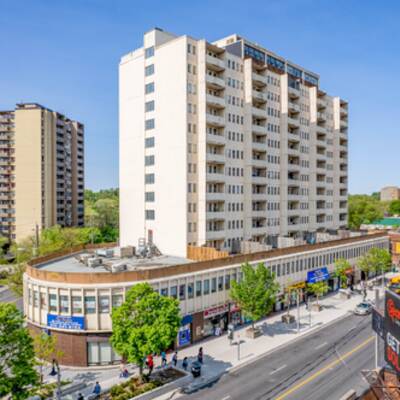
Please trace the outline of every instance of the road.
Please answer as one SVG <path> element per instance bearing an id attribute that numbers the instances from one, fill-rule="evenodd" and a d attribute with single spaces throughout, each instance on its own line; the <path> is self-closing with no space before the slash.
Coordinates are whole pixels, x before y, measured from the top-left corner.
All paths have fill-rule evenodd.
<path id="1" fill-rule="evenodd" d="M 192 400 L 273 400 L 337 400 L 349 390 L 354 389 L 359 395 L 367 386 L 366 382 L 362 379 L 360 371 L 364 369 L 370 369 L 374 367 L 374 342 L 370 316 L 364 317 L 350 315 L 329 326 L 313 334 L 259 359 L 251 364 L 225 375 L 216 384 L 189 395 L 185 395 L 179 399 Z"/>
<path id="2" fill-rule="evenodd" d="M 23 309 L 23 302 L 22 298 L 17 297 L 10 289 L 2 287 L 0 287 L 0 302 L 6 302 L 15 303 L 18 309 L 22 311 Z"/>

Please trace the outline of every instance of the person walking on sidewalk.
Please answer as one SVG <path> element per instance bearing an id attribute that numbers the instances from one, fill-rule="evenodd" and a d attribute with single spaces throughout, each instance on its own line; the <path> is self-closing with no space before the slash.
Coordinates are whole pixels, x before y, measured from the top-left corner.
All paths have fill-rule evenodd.
<path id="1" fill-rule="evenodd" d="M 197 358 L 199 363 L 203 364 L 203 349 L 204 348 L 200 347 Z"/>
<path id="2" fill-rule="evenodd" d="M 176 350 L 172 357 L 172 362 L 174 366 L 175 367 L 176 367 L 178 359 L 178 353 Z"/>
<path id="3" fill-rule="evenodd" d="M 187 370 L 188 364 L 188 358 L 186 357 L 185 356 L 182 362 L 182 366 L 185 371 Z"/>
<path id="4" fill-rule="evenodd" d="M 149 371 L 148 376 L 150 376 L 152 372 L 154 367 L 154 362 L 153 357 L 151 354 L 147 356 L 147 358 L 146 363 Z"/>
<path id="5" fill-rule="evenodd" d="M 84 395 L 83 397 L 82 393 L 79 393 L 77 399 L 78 400 L 84 400 Z"/>
<path id="6" fill-rule="evenodd" d="M 163 351 L 161 353 L 161 367 L 165 367 L 167 364 L 167 358 L 166 353 L 167 352 Z"/>
<path id="7" fill-rule="evenodd" d="M 97 396 L 95 397 L 97 398 L 101 393 L 101 387 L 98 381 L 96 381 L 94 388 L 92 393 Z"/>

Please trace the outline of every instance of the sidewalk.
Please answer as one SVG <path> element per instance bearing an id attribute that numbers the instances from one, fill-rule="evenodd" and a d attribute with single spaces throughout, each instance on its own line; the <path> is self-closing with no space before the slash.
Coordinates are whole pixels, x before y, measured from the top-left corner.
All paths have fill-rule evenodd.
<path id="1" fill-rule="evenodd" d="M 247 338 L 245 334 L 246 326 L 235 331 L 234 343 L 240 341 L 240 358 L 238 358 L 238 350 L 237 345 L 231 345 L 226 335 L 212 338 L 178 351 L 179 362 L 177 367 L 181 367 L 181 361 L 186 356 L 189 360 L 189 371 L 191 362 L 196 360 L 199 348 L 203 346 L 204 356 L 204 362 L 202 370 L 202 377 L 193 379 L 190 375 L 178 383 L 180 387 L 184 384 L 195 389 L 195 387 L 208 384 L 211 380 L 216 379 L 224 373 L 234 368 L 238 368 L 265 354 L 273 351 L 295 340 L 319 329 L 336 320 L 345 316 L 354 309 L 356 305 L 362 301 L 362 295 L 354 293 L 350 299 L 342 299 L 337 293 L 320 300 L 320 304 L 324 306 L 320 312 L 311 311 L 311 327 L 310 323 L 310 314 L 304 305 L 300 305 L 300 330 L 297 334 L 297 322 L 288 325 L 281 322 L 281 317 L 284 312 L 268 317 L 255 325 L 262 328 L 263 335 L 255 339 Z M 108 389 L 126 379 L 119 378 L 119 366 L 104 368 L 88 368 L 80 370 L 63 366 L 61 370 L 62 380 L 68 379 L 72 381 L 83 381 L 89 386 L 81 391 L 85 396 L 91 393 L 95 382 L 98 380 L 103 390 Z M 169 387 L 159 389 L 154 394 L 150 393 L 140 399 L 166 399 L 171 396 L 173 387 L 178 386 L 173 384 Z M 45 381 L 54 381 L 54 377 L 50 380 L 48 375 L 50 368 L 45 371 Z M 368 299 L 374 299 L 374 291 L 368 291 Z M 289 312 L 297 318 L 297 309 L 295 308 Z M 156 368 L 161 364 L 160 359 L 155 359 Z M 130 372 L 137 373 L 135 368 L 129 368 Z M 68 398 L 76 399 L 77 393 Z M 167 355 L 170 361 L 171 355 Z"/>

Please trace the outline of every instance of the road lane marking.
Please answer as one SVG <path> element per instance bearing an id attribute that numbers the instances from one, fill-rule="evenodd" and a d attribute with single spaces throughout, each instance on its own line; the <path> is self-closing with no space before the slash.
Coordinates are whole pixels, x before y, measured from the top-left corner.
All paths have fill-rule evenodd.
<path id="1" fill-rule="evenodd" d="M 318 350 L 327 345 L 329 343 L 325 342 L 315 347 L 316 350 Z"/>
<path id="2" fill-rule="evenodd" d="M 321 369 L 309 377 L 300 382 L 276 398 L 275 400 L 282 400 L 291 394 L 304 386 L 312 381 L 325 372 L 343 361 L 367 345 L 373 340 L 375 339 L 375 336 L 372 336 L 342 356 L 341 359 L 338 359 L 332 362 Z"/>
<path id="3" fill-rule="evenodd" d="M 227 396 L 226 396 L 220 400 L 227 400 L 231 398 L 231 396 L 229 395 Z"/>
<path id="4" fill-rule="evenodd" d="M 281 366 L 274 370 L 270 372 L 270 375 L 272 375 L 276 373 L 285 368 L 286 368 L 287 365 L 285 364 Z"/>

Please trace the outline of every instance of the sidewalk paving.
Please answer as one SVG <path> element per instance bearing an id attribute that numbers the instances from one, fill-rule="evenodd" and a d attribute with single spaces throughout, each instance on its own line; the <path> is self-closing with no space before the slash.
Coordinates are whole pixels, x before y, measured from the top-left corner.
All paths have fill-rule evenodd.
<path id="1" fill-rule="evenodd" d="M 184 349 L 178 351 L 179 362 L 177 367 L 181 367 L 182 359 L 186 356 L 189 360 L 189 371 L 191 362 L 196 360 L 199 348 L 203 346 L 204 360 L 201 378 L 193 378 L 188 376 L 170 386 L 158 389 L 156 392 L 141 396 L 141 399 L 167 399 L 171 397 L 173 388 L 184 385 L 190 387 L 205 385 L 230 370 L 244 365 L 265 354 L 273 351 L 295 340 L 319 329 L 336 320 L 345 316 L 354 309 L 356 305 L 362 301 L 362 294 L 353 294 L 350 299 L 341 299 L 339 292 L 319 300 L 323 307 L 321 312 L 311 311 L 311 327 L 309 313 L 304 304 L 300 306 L 300 330 L 297 334 L 297 321 L 289 325 L 281 322 L 282 312 L 266 318 L 255 325 L 261 328 L 263 334 L 255 339 L 247 338 L 245 334 L 247 326 L 239 328 L 235 332 L 234 342 L 240 341 L 240 360 L 238 356 L 237 345 L 231 345 L 226 335 L 205 340 Z M 92 392 L 94 383 L 98 380 L 103 390 L 108 390 L 114 385 L 127 380 L 119 377 L 119 366 L 112 367 L 93 367 L 82 369 L 67 367 L 61 367 L 61 375 L 63 380 L 68 379 L 72 381 L 83 381 L 89 386 L 80 392 L 86 396 Z M 55 381 L 55 378 L 48 376 L 50 369 L 45 370 L 45 381 Z M 368 291 L 368 299 L 374 299 L 374 291 Z M 128 366 L 131 374 L 138 373 L 136 368 Z M 289 312 L 297 318 L 297 309 L 294 308 Z M 156 367 L 161 364 L 161 360 L 156 357 L 155 362 Z M 77 399 L 77 393 L 67 398 Z M 172 358 L 172 354 L 167 357 Z"/>

